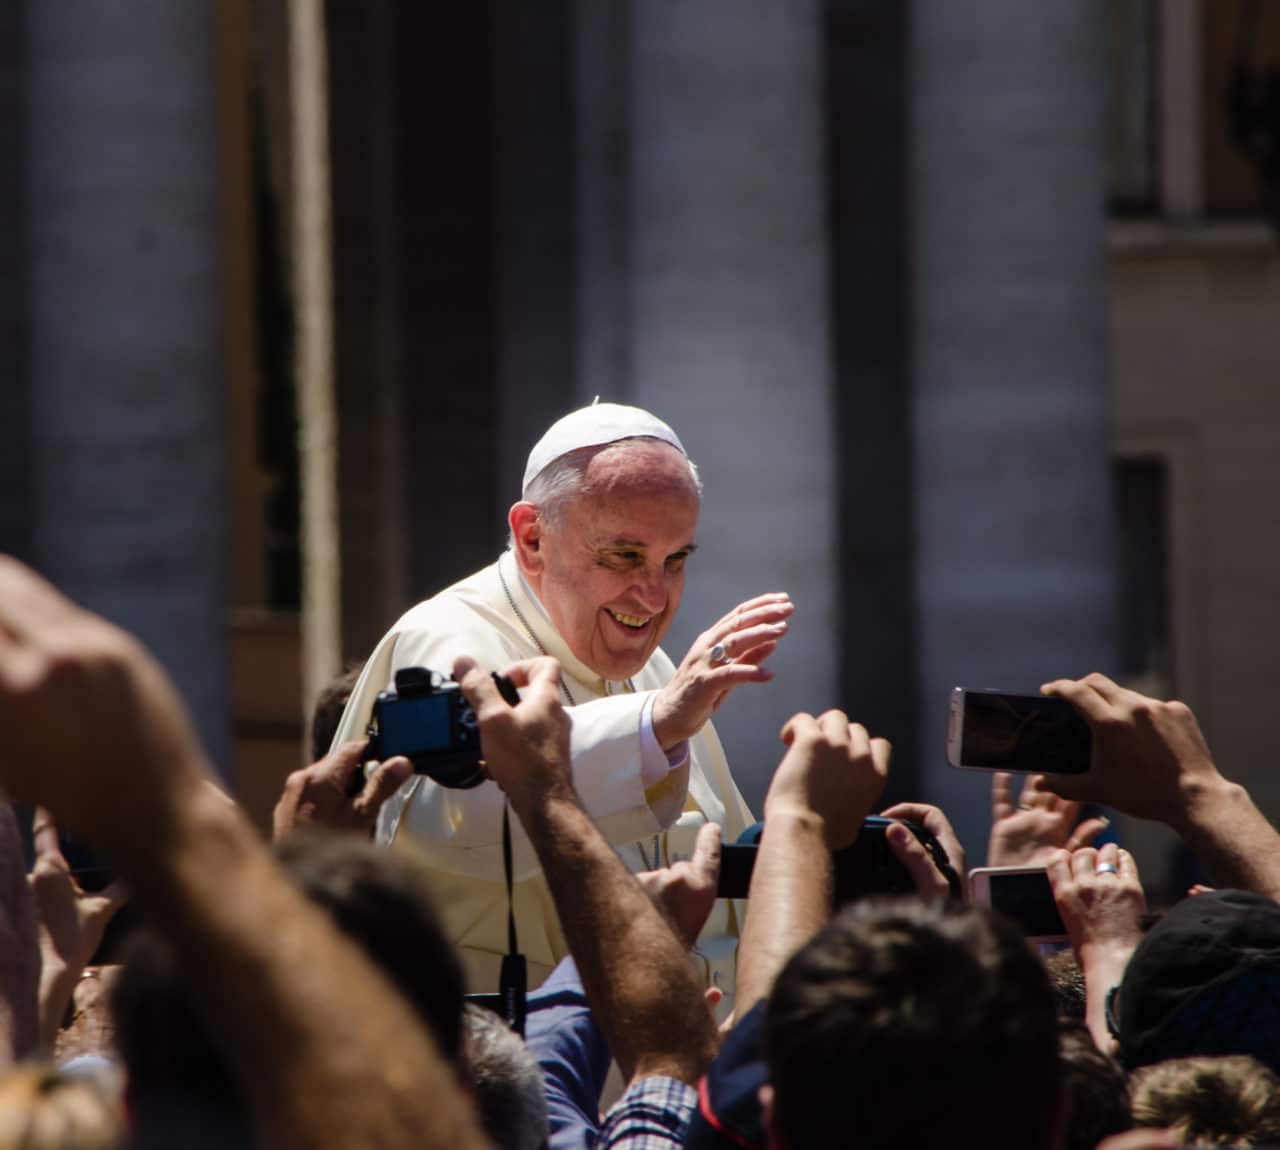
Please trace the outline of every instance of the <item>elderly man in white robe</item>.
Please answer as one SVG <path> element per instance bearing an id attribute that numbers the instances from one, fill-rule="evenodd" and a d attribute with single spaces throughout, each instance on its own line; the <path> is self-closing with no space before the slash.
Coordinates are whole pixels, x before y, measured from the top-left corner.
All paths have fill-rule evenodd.
<path id="1" fill-rule="evenodd" d="M 530 453 L 521 498 L 509 511 L 510 546 L 497 562 L 412 608 L 397 622 L 371 655 L 344 713 L 334 744 L 363 737 L 377 692 L 392 686 L 397 669 L 419 665 L 447 675 L 460 654 L 493 671 L 543 653 L 561 663 L 563 699 L 571 716 L 574 786 L 602 831 L 634 872 L 690 857 L 698 827 L 711 820 L 730 842 L 754 820 L 728 769 L 710 717 L 733 689 L 772 678 L 764 662 L 785 633 L 793 605 L 785 593 L 765 594 L 737 606 L 697 638 L 678 668 L 658 646 L 680 604 L 688 559 L 694 553 L 701 492 L 697 472 L 672 428 L 640 408 L 600 403 L 565 416 L 551 427 Z M 460 948 L 472 990 L 494 991 L 506 946 L 508 900 L 502 848 L 503 795 L 491 781 L 470 790 L 448 789 L 418 774 L 384 805 L 376 836 L 385 845 L 410 835 L 434 869 L 435 893 L 446 928 Z M 514 882 L 512 906 L 533 986 L 568 952 L 550 895 L 524 833 L 512 819 Z M 696 946 L 708 979 L 732 999 L 738 923 L 736 907 L 720 900 Z"/>

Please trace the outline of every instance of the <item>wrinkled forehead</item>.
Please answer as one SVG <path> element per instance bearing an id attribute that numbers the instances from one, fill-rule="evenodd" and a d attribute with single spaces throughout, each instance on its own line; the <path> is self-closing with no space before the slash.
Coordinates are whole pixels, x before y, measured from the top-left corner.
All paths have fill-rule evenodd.
<path id="1" fill-rule="evenodd" d="M 664 442 L 652 439 L 633 439 L 606 445 L 592 450 L 583 468 L 583 496 L 678 495 L 686 492 L 696 503 L 699 495 L 688 458 L 683 452 Z"/>

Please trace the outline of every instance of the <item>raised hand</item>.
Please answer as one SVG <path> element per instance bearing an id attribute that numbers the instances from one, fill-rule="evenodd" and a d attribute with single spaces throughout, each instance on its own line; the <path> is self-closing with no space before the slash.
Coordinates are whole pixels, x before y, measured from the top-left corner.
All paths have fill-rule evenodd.
<path id="1" fill-rule="evenodd" d="M 1106 1022 L 1106 993 L 1122 980 L 1129 958 L 1141 939 L 1146 906 L 1144 893 L 1132 855 L 1109 842 L 1096 850 L 1089 846 L 1074 851 L 1056 850 L 1048 860 L 1047 873 L 1056 903 L 1086 982 L 1086 1022 L 1096 1045 L 1105 1052 L 1112 1053 L 1116 1046 Z"/>
<path id="2" fill-rule="evenodd" d="M 965 889 L 967 870 L 966 853 L 948 818 L 938 806 L 915 802 L 900 802 L 880 812 L 884 817 L 915 823 L 932 832 L 960 880 L 961 888 Z M 889 828 L 886 839 L 892 852 L 907 869 L 919 893 L 928 898 L 945 898 L 951 895 L 950 884 L 938 869 L 928 852 L 907 828 Z"/>
<path id="3" fill-rule="evenodd" d="M 502 696 L 491 675 L 481 670 L 471 658 L 461 657 L 454 662 L 453 675 L 476 713 L 487 772 L 507 795 L 517 812 L 526 810 L 547 796 L 573 791 L 569 744 L 571 720 L 560 701 L 560 665 L 553 657 L 545 656 L 510 665 L 502 673 L 523 691 L 519 704 L 513 707 Z"/>
<path id="4" fill-rule="evenodd" d="M 1142 936 L 1142 921 L 1146 911 L 1145 897 L 1133 856 L 1109 842 L 1098 849 L 1086 847 L 1070 852 L 1062 849 L 1053 853 L 1046 868 L 1056 903 L 1082 967 L 1091 951 L 1101 949 L 1131 952 Z"/>
<path id="5" fill-rule="evenodd" d="M 16 798 L 49 806 L 61 820 L 96 846 L 106 846 L 133 826 L 162 827 L 171 818 L 173 801 L 199 788 L 208 776 L 205 758 L 185 708 L 173 686 L 154 659 L 131 635 L 73 604 L 32 571 L 7 556 L 0 556 L 0 727 L 6 734 L 0 749 L 0 783 Z M 122 806 L 130 809 L 130 820 L 118 818 Z"/>
<path id="6" fill-rule="evenodd" d="M 1042 866 L 1055 849 L 1073 850 L 1090 844 L 1110 824 L 1106 818 L 1094 817 L 1077 824 L 1082 804 L 1060 797 L 1049 790 L 1044 775 L 1028 775 L 1023 783 L 1017 804 L 1012 799 L 1012 777 L 1003 771 L 992 775 L 992 820 L 987 859 L 987 866 Z"/>
<path id="7" fill-rule="evenodd" d="M 671 681 L 658 691 L 653 710 L 654 731 L 661 745 L 668 750 L 698 733 L 733 690 L 744 683 L 767 682 L 773 674 L 764 664 L 788 629 L 787 619 L 794 611 L 794 605 L 785 593 L 770 593 L 748 600 L 729 612 L 694 641 Z"/>
<path id="8" fill-rule="evenodd" d="M 351 741 L 340 746 L 318 761 L 289 775 L 273 813 L 273 837 L 279 839 L 298 826 L 317 825 L 333 829 L 371 831 L 382 805 L 412 774 L 412 763 L 405 757 L 394 757 L 380 764 L 367 780 L 360 781 L 359 772 L 364 761 L 365 741 Z"/>
<path id="9" fill-rule="evenodd" d="M 721 830 L 717 823 L 707 823 L 699 828 L 692 855 L 689 860 L 681 860 L 668 867 L 638 873 L 635 877 L 664 912 L 687 947 L 693 946 L 713 907 L 716 898 L 721 861 Z"/>
<path id="10" fill-rule="evenodd" d="M 782 740 L 789 748 L 775 773 L 765 800 L 766 826 L 770 818 L 785 813 L 816 815 L 821 821 L 827 848 L 837 850 L 852 844 L 864 820 L 880 796 L 887 778 L 891 746 L 885 738 L 871 738 L 862 724 L 850 723 L 843 711 L 831 710 L 815 719 L 804 712 L 793 716 L 783 728 Z"/>
<path id="11" fill-rule="evenodd" d="M 1177 824 L 1198 791 L 1222 780 L 1192 711 L 1180 701 L 1164 702 L 1124 688 L 1097 672 L 1079 680 L 1058 680 L 1042 687 L 1043 692 L 1068 699 L 1089 724 L 1093 734 L 1093 753 L 1090 771 L 1078 776 L 1057 775 L 1045 778 L 1044 787 L 1069 800 L 1099 802 L 1134 816 Z"/>
<path id="12" fill-rule="evenodd" d="M 29 880 L 36 908 L 41 965 L 38 996 L 40 1039 L 46 1053 L 51 1051 L 68 1003 L 82 973 L 97 949 L 110 922 L 128 898 L 123 884 L 118 878 L 98 893 L 87 893 L 80 887 L 61 850 L 57 827 L 48 811 L 37 807 L 33 822 L 34 866 Z"/>

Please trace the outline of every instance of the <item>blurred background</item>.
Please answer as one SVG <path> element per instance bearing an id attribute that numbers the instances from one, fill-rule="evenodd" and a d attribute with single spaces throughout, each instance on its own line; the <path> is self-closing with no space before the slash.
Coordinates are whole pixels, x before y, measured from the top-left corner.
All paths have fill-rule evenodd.
<path id="1" fill-rule="evenodd" d="M 770 686 L 737 692 L 717 722 L 744 793 L 757 805 L 778 753 L 777 730 L 791 711 L 839 705 L 896 744 L 891 795 L 940 802 L 980 858 L 989 815 L 987 776 L 948 769 L 941 748 L 952 686 L 1022 689 L 1097 669 L 1195 708 L 1224 771 L 1247 784 L 1265 811 L 1280 812 L 1274 721 L 1280 700 L 1280 3 L 1267 0 L 492 0 L 13 0 L 0 15 L 0 544 L 147 640 L 178 679 L 221 769 L 260 820 L 303 753 L 304 718 L 320 684 L 372 646 L 403 609 L 497 555 L 527 450 L 551 419 L 595 397 L 647 406 L 677 428 L 707 483 L 699 551 L 667 650 L 678 659 L 692 637 L 744 597 L 785 588 L 799 605 Z M 1152 889 L 1185 882 L 1186 862 L 1160 832 L 1123 825 Z"/>

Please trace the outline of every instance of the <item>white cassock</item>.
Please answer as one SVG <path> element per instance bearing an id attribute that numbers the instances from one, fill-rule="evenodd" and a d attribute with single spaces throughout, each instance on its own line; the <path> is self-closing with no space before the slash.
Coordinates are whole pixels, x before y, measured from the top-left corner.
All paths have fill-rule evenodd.
<path id="1" fill-rule="evenodd" d="M 509 550 L 494 564 L 410 609 L 381 641 L 367 663 L 345 709 L 334 743 L 363 739 L 377 693 L 392 686 L 396 669 L 420 665 L 447 676 L 457 655 L 468 655 L 487 671 L 545 653 L 559 660 L 572 722 L 571 749 L 575 788 L 593 820 L 633 872 L 690 857 L 697 830 L 707 820 L 721 824 L 724 841 L 731 842 L 754 820 L 729 771 L 719 739 L 709 723 L 689 743 L 689 754 L 659 783 L 646 789 L 642 776 L 642 755 L 663 754 L 642 720 L 648 698 L 675 675 L 673 662 L 659 648 L 628 683 L 607 682 L 575 657 L 521 577 Z M 472 991 L 495 991 L 507 937 L 507 900 L 502 851 L 503 795 L 494 782 L 469 790 L 447 789 L 417 775 L 384 805 L 377 826 L 377 841 L 387 846 L 408 833 L 430 862 L 436 903 L 449 936 L 459 947 Z M 520 949 L 528 959 L 530 987 L 537 985 L 568 952 L 551 897 L 534 852 L 517 819 L 512 817 L 515 910 Z M 696 947 L 710 984 L 719 985 L 731 1002 L 740 907 L 719 899 Z"/>

